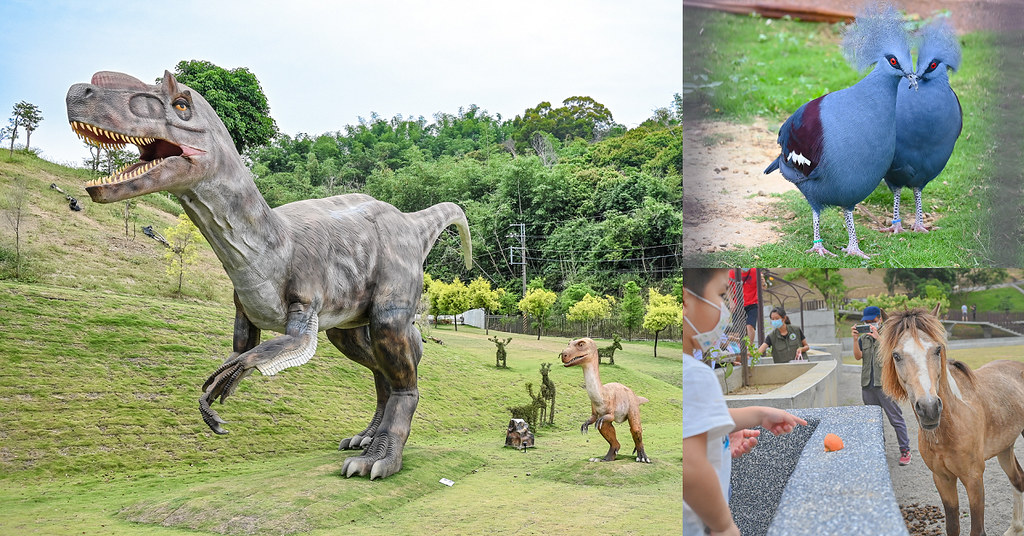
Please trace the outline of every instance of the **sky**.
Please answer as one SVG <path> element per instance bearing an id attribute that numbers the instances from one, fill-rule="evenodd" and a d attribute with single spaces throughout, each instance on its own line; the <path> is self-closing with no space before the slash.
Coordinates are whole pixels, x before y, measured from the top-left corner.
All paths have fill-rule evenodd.
<path id="1" fill-rule="evenodd" d="M 375 112 L 382 117 L 426 118 L 431 123 L 436 112 L 453 113 L 472 104 L 508 120 L 545 100 L 557 106 L 569 96 L 589 96 L 608 107 L 616 122 L 632 127 L 650 117 L 655 109 L 669 106 L 682 84 L 682 2 L 678 0 L 563 0 L 500 2 L 441 0 L 430 1 L 211 1 L 177 0 L 173 2 L 0 0 L 0 125 L 7 126 L 14 104 L 23 100 L 40 107 L 44 119 L 31 137 L 31 147 L 42 149 L 41 156 L 58 163 L 80 166 L 89 152 L 68 126 L 64 98 L 70 85 L 89 81 L 96 71 L 122 71 L 151 84 L 182 60 L 205 60 L 227 69 L 246 67 L 259 79 L 280 132 L 290 135 L 335 132 Z M 15 144 L 25 144 L 24 133 Z"/>

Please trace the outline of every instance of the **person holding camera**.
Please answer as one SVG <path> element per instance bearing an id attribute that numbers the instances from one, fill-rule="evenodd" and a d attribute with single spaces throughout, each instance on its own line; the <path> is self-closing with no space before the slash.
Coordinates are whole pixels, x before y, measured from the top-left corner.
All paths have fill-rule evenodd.
<path id="1" fill-rule="evenodd" d="M 851 326 L 851 333 L 854 339 L 854 358 L 862 361 L 861 383 L 862 387 L 862 400 L 865 405 L 876 405 L 882 408 L 895 431 L 899 447 L 899 464 L 906 467 L 911 461 L 908 434 L 900 406 L 883 392 L 881 385 L 881 372 L 882 360 L 880 354 L 879 330 L 884 314 L 878 306 L 868 306 L 863 311 L 860 325 Z"/>

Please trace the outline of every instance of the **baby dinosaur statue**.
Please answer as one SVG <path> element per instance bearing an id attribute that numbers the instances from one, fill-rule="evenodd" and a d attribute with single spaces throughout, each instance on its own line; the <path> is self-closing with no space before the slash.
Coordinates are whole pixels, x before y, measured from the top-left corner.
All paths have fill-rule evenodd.
<path id="1" fill-rule="evenodd" d="M 577 365 L 582 366 L 586 388 L 592 404 L 592 416 L 581 425 L 581 433 L 586 433 L 590 425 L 595 423 L 595 427 L 609 443 L 610 447 L 604 458 L 592 458 L 591 461 L 614 461 L 620 446 L 613 427 L 613 422 L 621 423 L 628 420 L 635 446 L 636 462 L 651 463 L 644 450 L 642 439 L 642 429 L 640 419 L 640 405 L 649 401 L 647 398 L 638 396 L 629 388 L 619 383 L 601 384 L 598 371 L 598 349 L 596 344 L 591 338 L 582 338 L 570 342 L 560 355 L 563 366 L 568 367 Z"/>
<path id="2" fill-rule="evenodd" d="M 399 471 L 414 412 L 418 404 L 417 369 L 422 353 L 422 340 L 413 322 L 423 283 L 422 264 L 440 233 L 452 223 L 458 228 L 467 269 L 472 263 L 469 229 L 463 211 L 453 203 L 442 203 L 409 215 L 366 195 L 353 194 L 295 202 L 271 209 L 258 191 L 225 126 L 205 99 L 165 71 L 161 84 L 150 85 L 123 73 L 97 72 L 89 84 L 74 84 L 65 99 L 71 128 L 94 145 L 119 148 L 130 142 L 138 146 L 141 160 L 105 178 L 89 182 L 85 188 L 95 202 L 108 203 L 163 190 L 173 194 L 213 248 L 233 284 L 236 310 L 232 353 L 204 384 L 198 407 L 204 421 L 217 434 L 228 433 L 210 403 L 219 398 L 222 403 L 254 369 L 268 376 L 308 361 L 314 354 L 320 329 L 344 355 L 373 371 L 377 408 L 366 429 L 340 442 L 340 449 L 363 449 L 362 455 L 346 458 L 341 473 L 382 479 Z M 260 343 L 261 330 L 283 334 Z"/>

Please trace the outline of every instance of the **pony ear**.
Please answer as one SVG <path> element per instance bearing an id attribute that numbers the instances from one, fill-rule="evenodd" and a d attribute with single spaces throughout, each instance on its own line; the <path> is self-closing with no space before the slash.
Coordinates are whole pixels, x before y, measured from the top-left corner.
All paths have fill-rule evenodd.
<path id="1" fill-rule="evenodd" d="M 941 303 L 936 303 L 936 304 L 934 308 L 931 312 L 932 316 L 938 317 L 941 306 Z"/>
<path id="2" fill-rule="evenodd" d="M 895 369 L 892 356 L 891 354 L 883 357 L 881 375 L 883 392 L 897 402 L 903 401 L 907 399 L 907 393 L 902 384 Z"/>
<path id="3" fill-rule="evenodd" d="M 882 321 L 884 322 L 888 320 L 888 315 L 884 309 L 880 309 Z"/>

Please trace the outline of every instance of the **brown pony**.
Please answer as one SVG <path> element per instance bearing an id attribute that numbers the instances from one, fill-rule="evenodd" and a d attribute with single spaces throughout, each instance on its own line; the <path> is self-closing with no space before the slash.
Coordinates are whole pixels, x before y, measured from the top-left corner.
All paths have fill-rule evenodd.
<path id="1" fill-rule="evenodd" d="M 1024 475 L 1013 451 L 1015 440 L 1024 430 L 1024 363 L 1004 360 L 989 362 L 974 372 L 962 362 L 946 358 L 945 330 L 936 317 L 939 307 L 930 313 L 920 309 L 895 313 L 884 325 L 881 334 L 882 379 L 884 392 L 897 401 L 909 400 L 920 426 L 918 445 L 921 457 L 931 471 L 944 508 L 947 535 L 959 535 L 957 479 L 963 483 L 969 499 L 972 536 L 984 535 L 984 490 L 983 475 L 986 460 L 995 456 L 1015 489 L 1012 523 L 1005 535 L 1024 535 Z"/>

